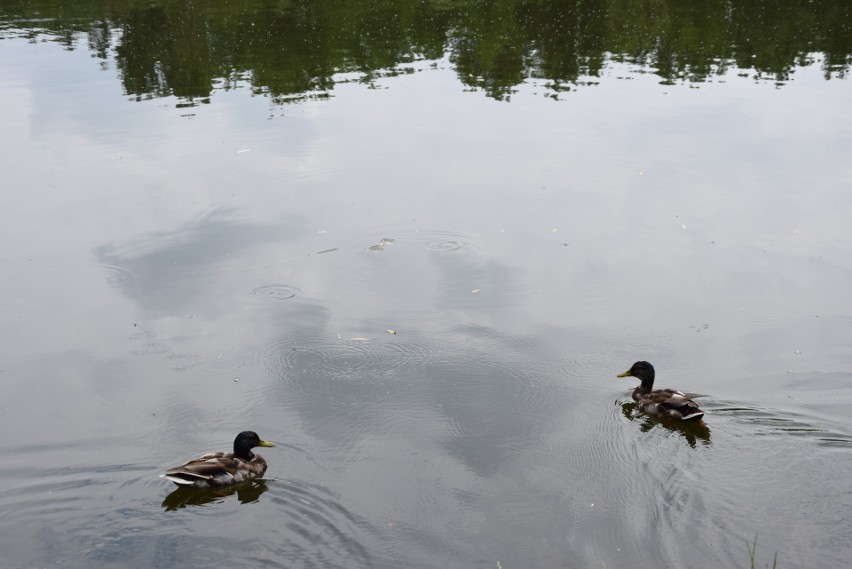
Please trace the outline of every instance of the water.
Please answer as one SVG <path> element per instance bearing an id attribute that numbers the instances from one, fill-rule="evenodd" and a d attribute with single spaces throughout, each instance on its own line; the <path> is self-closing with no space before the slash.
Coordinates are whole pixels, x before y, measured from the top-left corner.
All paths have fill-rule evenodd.
<path id="1" fill-rule="evenodd" d="M 852 490 L 852 329 L 848 213 L 852 211 L 849 10 L 843 3 L 783 3 L 759 9 L 739 3 L 668 3 L 646 11 L 632 3 L 426 4 L 269 7 L 253 3 L 200 5 L 0 2 L 0 163 L 4 202 L 0 212 L 0 454 L 0 567 L 171 567 L 207 564 L 253 567 L 567 567 L 748 567 L 746 540 L 756 541 L 758 566 L 846 567 L 850 553 Z M 202 452 L 225 449 L 244 428 L 280 445 L 261 451 L 270 465 L 266 479 L 226 492 L 180 491 L 157 474 Z M 614 377 L 640 358 L 656 364 L 659 385 L 704 393 L 707 429 L 671 428 L 636 412 L 629 395 L 636 381 Z"/>

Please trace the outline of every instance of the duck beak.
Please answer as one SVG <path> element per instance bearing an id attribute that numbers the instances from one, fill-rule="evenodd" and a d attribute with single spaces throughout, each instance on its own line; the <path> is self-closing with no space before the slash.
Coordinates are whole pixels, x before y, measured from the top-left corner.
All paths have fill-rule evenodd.
<path id="1" fill-rule="evenodd" d="M 276 445 L 275 443 L 263 440 L 261 440 L 258 446 L 263 447 L 275 447 Z"/>
<path id="2" fill-rule="evenodd" d="M 632 376 L 632 375 L 629 370 L 627 371 L 626 371 L 617 375 L 618 378 L 628 377 Z"/>

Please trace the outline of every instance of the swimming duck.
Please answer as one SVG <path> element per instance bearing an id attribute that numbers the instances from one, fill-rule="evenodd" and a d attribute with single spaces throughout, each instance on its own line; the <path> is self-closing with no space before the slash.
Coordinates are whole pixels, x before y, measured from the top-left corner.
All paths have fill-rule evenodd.
<path id="1" fill-rule="evenodd" d="M 632 376 L 641 380 L 641 384 L 633 391 L 632 397 L 637 403 L 640 410 L 644 412 L 665 418 L 683 421 L 700 421 L 704 413 L 692 399 L 697 394 L 690 394 L 670 389 L 663 389 L 653 390 L 655 371 L 652 365 L 645 361 L 639 361 L 634 363 L 630 369 L 618 375 L 617 377 L 627 377 Z"/>
<path id="2" fill-rule="evenodd" d="M 258 454 L 253 453 L 251 449 L 257 447 L 276 447 L 274 443 L 263 440 L 253 431 L 245 431 L 238 434 L 234 441 L 233 453 L 218 452 L 205 454 L 181 466 L 169 469 L 161 476 L 180 486 L 189 486 L 200 488 L 227 486 L 240 483 L 263 475 L 267 469 L 267 462 Z"/>

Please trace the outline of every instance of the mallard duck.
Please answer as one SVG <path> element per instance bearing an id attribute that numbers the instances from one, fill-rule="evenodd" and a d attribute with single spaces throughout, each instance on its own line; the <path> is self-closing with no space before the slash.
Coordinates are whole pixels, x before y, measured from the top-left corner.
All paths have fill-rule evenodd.
<path id="1" fill-rule="evenodd" d="M 227 486 L 240 483 L 263 475 L 267 469 L 267 462 L 258 454 L 253 453 L 251 449 L 258 447 L 276 447 L 274 443 L 263 440 L 253 431 L 245 431 L 238 434 L 234 441 L 233 453 L 218 452 L 205 454 L 181 466 L 169 469 L 161 476 L 181 486 L 190 486 L 200 488 Z"/>
<path id="2" fill-rule="evenodd" d="M 641 380 L 641 384 L 633 391 L 632 397 L 637 403 L 640 410 L 644 412 L 665 418 L 683 421 L 700 421 L 704 413 L 692 399 L 697 394 L 690 394 L 670 389 L 663 389 L 653 390 L 655 375 L 654 367 L 646 361 L 639 361 L 634 363 L 630 369 L 618 375 L 617 377 L 627 377 L 632 376 Z"/>

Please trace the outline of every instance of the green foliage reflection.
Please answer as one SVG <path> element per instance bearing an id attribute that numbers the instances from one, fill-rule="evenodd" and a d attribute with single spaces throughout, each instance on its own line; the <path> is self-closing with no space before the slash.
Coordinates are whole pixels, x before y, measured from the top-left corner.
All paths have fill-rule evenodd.
<path id="1" fill-rule="evenodd" d="M 463 85 L 506 100 L 518 85 L 529 79 L 541 80 L 555 93 L 597 78 L 610 60 L 628 62 L 658 75 L 663 83 L 702 82 L 732 69 L 781 83 L 790 79 L 797 67 L 819 63 L 826 79 L 844 78 L 852 61 L 852 3 L 847 0 L 425 0 L 367 0 L 356 2 L 340 0 L 76 0 L 0 1 L 0 37 L 21 36 L 40 42 L 45 36 L 75 50 L 84 42 L 96 57 L 106 61 L 114 59 L 127 93 L 142 98 L 174 95 L 186 101 L 205 101 L 214 90 L 246 85 L 279 101 L 327 94 L 341 73 L 357 73 L 358 79 L 369 82 L 382 75 L 403 72 L 412 61 L 449 59 Z"/>

